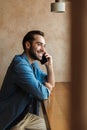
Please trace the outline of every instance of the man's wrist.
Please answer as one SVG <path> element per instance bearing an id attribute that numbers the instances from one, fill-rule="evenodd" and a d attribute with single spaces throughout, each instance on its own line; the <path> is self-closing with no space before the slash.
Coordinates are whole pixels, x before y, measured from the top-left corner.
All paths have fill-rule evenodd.
<path id="1" fill-rule="evenodd" d="M 45 64 L 46 68 L 53 68 L 53 64 L 51 63 L 47 64 Z"/>
<path id="2" fill-rule="evenodd" d="M 50 83 L 46 82 L 45 81 L 45 85 L 50 91 L 51 92 L 53 87 L 52 86 Z"/>

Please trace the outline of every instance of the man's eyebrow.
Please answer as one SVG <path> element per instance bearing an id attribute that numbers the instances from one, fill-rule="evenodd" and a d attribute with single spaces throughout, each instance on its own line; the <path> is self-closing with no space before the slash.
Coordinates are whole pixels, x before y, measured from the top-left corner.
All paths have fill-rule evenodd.
<path id="1" fill-rule="evenodd" d="M 36 43 L 44 44 L 42 45 L 46 46 L 46 43 L 38 42 Z"/>

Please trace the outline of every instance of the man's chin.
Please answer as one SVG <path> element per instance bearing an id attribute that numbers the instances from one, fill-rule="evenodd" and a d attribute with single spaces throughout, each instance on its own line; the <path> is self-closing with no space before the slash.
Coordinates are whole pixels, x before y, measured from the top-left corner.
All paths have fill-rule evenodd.
<path id="1" fill-rule="evenodd" d="M 37 60 L 39 61 L 43 58 L 39 57 L 33 57 L 34 60 Z"/>
<path id="2" fill-rule="evenodd" d="M 41 61 L 42 58 L 39 58 L 36 60 Z"/>
<path id="3" fill-rule="evenodd" d="M 40 61 L 41 61 L 42 57 L 37 57 L 37 60 Z"/>

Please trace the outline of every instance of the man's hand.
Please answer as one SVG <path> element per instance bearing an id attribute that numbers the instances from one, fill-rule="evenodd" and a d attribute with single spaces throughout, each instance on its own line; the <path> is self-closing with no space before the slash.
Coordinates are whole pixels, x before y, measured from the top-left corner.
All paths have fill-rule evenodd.
<path id="1" fill-rule="evenodd" d="M 52 87 L 53 88 L 51 84 L 47 82 L 45 82 L 45 86 L 51 91 L 52 91 Z"/>
<path id="2" fill-rule="evenodd" d="M 46 61 L 45 65 L 48 66 L 53 64 L 52 60 L 52 56 L 50 55 L 46 52 L 44 53 L 46 54 L 44 54 L 47 59 L 47 63 Z"/>
<path id="3" fill-rule="evenodd" d="M 46 54 L 44 54 L 47 59 L 47 62 L 45 64 L 47 71 L 47 84 L 46 84 L 49 89 L 50 87 L 50 89 L 54 87 L 55 85 L 55 79 L 54 75 L 53 66 L 52 56 L 50 55 L 46 52 L 44 53 Z"/>

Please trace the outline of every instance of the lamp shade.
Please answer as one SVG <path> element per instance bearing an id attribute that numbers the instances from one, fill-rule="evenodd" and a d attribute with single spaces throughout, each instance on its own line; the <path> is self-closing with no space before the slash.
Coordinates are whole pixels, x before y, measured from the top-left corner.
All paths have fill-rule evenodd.
<path id="1" fill-rule="evenodd" d="M 54 2 L 56 3 L 51 3 L 51 12 L 65 12 L 65 2 Z"/>

